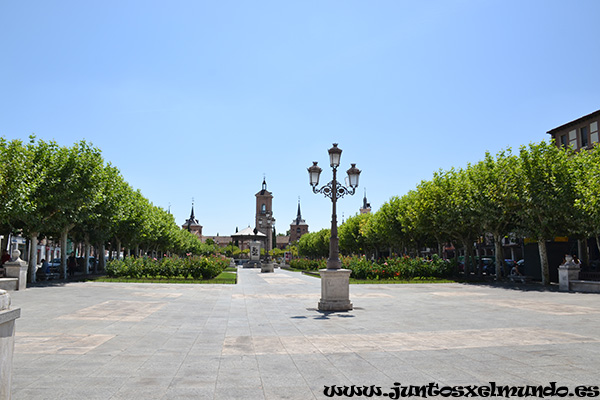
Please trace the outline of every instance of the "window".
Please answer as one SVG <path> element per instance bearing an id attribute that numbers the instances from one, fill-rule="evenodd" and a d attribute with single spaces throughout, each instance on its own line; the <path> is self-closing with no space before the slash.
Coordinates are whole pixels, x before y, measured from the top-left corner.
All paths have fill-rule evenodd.
<path id="1" fill-rule="evenodd" d="M 560 146 L 563 147 L 567 147 L 567 135 L 565 134 L 560 136 Z"/>
<path id="2" fill-rule="evenodd" d="M 590 124 L 590 140 L 591 144 L 600 142 L 599 141 L 598 132 L 598 122 L 596 121 Z"/>
<path id="3" fill-rule="evenodd" d="M 583 127 L 580 129 L 581 139 L 581 146 L 582 148 L 586 148 L 588 145 L 588 127 L 586 126 L 587 127 Z"/>
<path id="4" fill-rule="evenodd" d="M 264 204 L 262 204 L 261 209 L 261 213 L 264 214 L 266 213 L 266 205 Z"/>
<path id="5" fill-rule="evenodd" d="M 296 233 L 300 234 L 301 233 L 301 229 L 299 228 L 297 228 L 296 231 Z"/>
<path id="6" fill-rule="evenodd" d="M 569 132 L 569 145 L 572 146 L 573 149 L 578 149 L 577 140 L 576 130 L 573 130 Z"/>

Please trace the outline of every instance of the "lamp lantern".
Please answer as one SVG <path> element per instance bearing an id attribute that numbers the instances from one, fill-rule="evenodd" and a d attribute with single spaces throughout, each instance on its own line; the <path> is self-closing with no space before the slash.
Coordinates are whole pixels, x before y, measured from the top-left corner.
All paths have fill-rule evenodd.
<path id="1" fill-rule="evenodd" d="M 355 163 L 351 164 L 351 168 L 347 170 L 347 171 L 349 182 L 350 187 L 354 189 L 354 188 L 358 187 L 359 177 L 361 171 L 357 168 Z"/>
<path id="2" fill-rule="evenodd" d="M 310 184 L 313 188 L 317 186 L 319 182 L 319 178 L 322 171 L 322 169 L 318 166 L 316 161 L 313 161 L 313 165 L 312 166 L 308 168 L 309 176 L 310 180 Z"/>
<path id="3" fill-rule="evenodd" d="M 338 145 L 337 143 L 333 143 L 333 147 L 328 150 L 329 155 L 330 159 L 330 166 L 334 168 L 337 168 L 340 164 L 340 162 L 342 150 L 337 147 Z"/>

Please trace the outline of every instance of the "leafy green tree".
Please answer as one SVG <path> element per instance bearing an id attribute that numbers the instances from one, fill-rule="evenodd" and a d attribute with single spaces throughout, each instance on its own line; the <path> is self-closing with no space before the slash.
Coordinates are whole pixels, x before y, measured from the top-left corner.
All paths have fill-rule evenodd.
<path id="1" fill-rule="evenodd" d="M 571 161 L 573 181 L 575 182 L 576 197 L 575 204 L 577 220 L 575 229 L 583 238 L 594 237 L 599 253 L 600 251 L 600 145 L 595 145 L 590 151 L 582 151 L 575 154 Z"/>
<path id="2" fill-rule="evenodd" d="M 370 252 L 376 252 L 379 247 L 376 238 L 375 230 L 370 225 L 373 218 L 373 214 L 358 214 L 347 219 L 344 224 L 340 225 L 338 233 L 340 252 L 345 255 L 358 254 L 366 254 Z"/>
<path id="3" fill-rule="evenodd" d="M 575 214 L 576 186 L 571 171 L 571 160 L 573 156 L 573 150 L 564 148 L 559 148 L 553 143 L 542 142 L 521 147 L 519 156 L 520 164 L 520 172 L 519 181 L 523 184 L 523 189 L 519 194 L 519 225 L 525 234 L 537 240 L 541 264 L 542 284 L 549 284 L 549 269 L 546 246 L 546 241 L 558 236 L 566 235 L 577 230 Z"/>
<path id="4" fill-rule="evenodd" d="M 302 235 L 298 242 L 298 254 L 302 256 L 314 258 L 327 257 L 329 254 L 330 229 L 323 229 L 317 232 L 312 232 Z"/>
<path id="5" fill-rule="evenodd" d="M 512 154 L 510 149 L 497 153 L 495 158 L 487 151 L 484 160 L 466 169 L 467 178 L 472 188 L 471 193 L 472 204 L 478 220 L 483 230 L 492 234 L 494 239 L 496 263 L 496 276 L 500 278 L 503 262 L 502 238 L 516 229 L 518 220 L 519 198 L 521 191 L 519 175 L 519 165 L 518 158 Z"/>

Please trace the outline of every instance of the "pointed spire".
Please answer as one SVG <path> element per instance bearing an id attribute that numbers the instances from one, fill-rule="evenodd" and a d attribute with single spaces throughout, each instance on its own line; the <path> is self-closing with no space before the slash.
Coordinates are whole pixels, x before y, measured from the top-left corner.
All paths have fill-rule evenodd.
<path id="1" fill-rule="evenodd" d="M 265 176 L 263 179 L 262 186 L 262 190 L 265 191 L 267 189 L 266 178 Z"/>
<path id="2" fill-rule="evenodd" d="M 300 201 L 300 197 L 298 197 L 298 206 L 297 217 L 297 221 L 299 221 L 303 218 L 301 216 Z"/>
<path id="3" fill-rule="evenodd" d="M 192 206 L 191 210 L 190 221 L 194 221 L 195 220 L 194 211 L 194 198 L 192 198 Z"/>
<path id="4" fill-rule="evenodd" d="M 366 209 L 368 208 L 368 205 L 366 193 L 366 188 L 364 188 L 364 193 L 363 204 L 363 208 Z"/>

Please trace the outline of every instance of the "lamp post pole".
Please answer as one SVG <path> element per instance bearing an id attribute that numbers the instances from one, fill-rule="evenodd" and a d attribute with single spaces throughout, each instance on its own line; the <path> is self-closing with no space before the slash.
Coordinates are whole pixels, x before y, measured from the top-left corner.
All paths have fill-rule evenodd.
<path id="1" fill-rule="evenodd" d="M 321 193 L 332 199 L 332 213 L 331 232 L 329 248 L 329 258 L 327 264 L 327 269 L 320 270 L 322 291 L 322 295 L 318 307 L 322 311 L 347 311 L 352 309 L 352 304 L 349 299 L 349 278 L 351 271 L 346 269 L 341 269 L 341 263 L 339 259 L 339 241 L 337 229 L 337 199 L 342 197 L 347 194 L 353 195 L 358 184 L 358 179 L 361 172 L 354 166 L 357 164 L 351 164 L 351 168 L 347 172 L 350 189 L 337 182 L 337 171 L 340 161 L 342 150 L 337 147 L 337 143 L 333 143 L 333 148 L 329 149 L 330 162 L 333 172 L 333 180 L 320 188 L 317 188 L 322 169 L 314 161 L 312 166 L 308 168 L 311 185 L 314 193 Z"/>
<path id="2" fill-rule="evenodd" d="M 336 209 L 337 203 L 337 196 L 333 195 L 332 198 L 332 217 L 331 228 L 329 256 L 327 267 L 329 269 L 339 269 L 341 265 L 339 258 L 339 241 L 337 229 L 337 213 Z M 336 178 L 337 166 L 333 170 L 333 187 L 337 189 L 337 182 Z"/>

